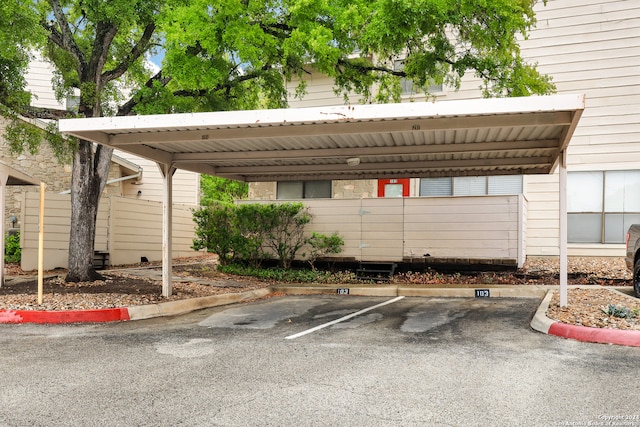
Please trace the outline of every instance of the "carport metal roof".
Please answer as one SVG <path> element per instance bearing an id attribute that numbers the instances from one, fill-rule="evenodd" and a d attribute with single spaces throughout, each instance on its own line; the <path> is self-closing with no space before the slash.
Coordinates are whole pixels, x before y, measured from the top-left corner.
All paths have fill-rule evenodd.
<path id="1" fill-rule="evenodd" d="M 157 162 L 167 179 L 165 202 L 171 203 L 171 175 L 176 168 L 245 181 L 264 181 L 462 176 L 514 174 L 549 174 L 563 162 L 563 156 L 585 106 L 585 95 L 554 95 L 536 97 L 427 102 L 181 114 L 59 120 L 59 128 L 61 132 L 132 153 Z"/>
<path id="2" fill-rule="evenodd" d="M 583 96 L 560 96 L 368 105 L 141 116 L 60 120 L 60 131 L 119 149 L 165 164 L 172 164 L 177 168 L 244 181 L 263 181 L 378 178 L 550 173 L 556 165 L 561 151 L 566 148 L 584 105 Z M 347 159 L 359 159 L 359 165 L 348 166 Z"/>

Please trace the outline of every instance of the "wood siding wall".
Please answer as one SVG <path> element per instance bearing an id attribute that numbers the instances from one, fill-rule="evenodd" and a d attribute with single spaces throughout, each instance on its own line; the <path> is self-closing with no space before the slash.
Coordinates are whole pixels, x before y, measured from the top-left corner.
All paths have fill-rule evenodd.
<path id="1" fill-rule="evenodd" d="M 25 79 L 27 83 L 26 89 L 36 96 L 32 97 L 31 106 L 42 108 L 64 110 L 66 109 L 66 100 L 60 101 L 56 99 L 52 81 L 54 68 L 50 63 L 46 61 L 38 54 L 34 54 L 35 57 L 31 60 Z"/>
<path id="2" fill-rule="evenodd" d="M 95 250 L 109 252 L 109 265 L 120 265 L 140 262 L 142 256 L 151 261 L 158 261 L 162 259 L 162 203 L 140 200 L 135 200 L 119 197 L 111 197 L 100 200 L 95 246 Z M 48 270 L 56 268 L 66 268 L 68 264 L 68 243 L 70 227 L 70 196 L 48 193 L 45 200 L 44 237 L 44 268 Z M 38 192 L 26 192 L 24 196 L 23 205 L 21 242 L 22 252 L 22 270 L 29 271 L 37 269 L 40 197 Z M 195 236 L 191 208 L 187 206 L 173 205 L 173 257 L 191 256 L 197 254 L 191 249 L 192 241 Z"/>
<path id="3" fill-rule="evenodd" d="M 116 151 L 117 155 L 138 165 L 144 169 L 141 180 L 128 180 L 123 182 L 123 196 L 130 198 L 136 198 L 140 200 L 147 200 L 161 202 L 163 195 L 163 177 L 155 162 L 127 153 Z M 200 188 L 199 181 L 200 175 L 193 172 L 182 170 L 177 170 L 173 176 L 173 200 L 175 204 L 199 205 L 199 196 Z"/>
<path id="4" fill-rule="evenodd" d="M 520 228 L 521 224 L 520 218 L 527 204 L 522 196 L 484 196 L 483 197 L 409 198 L 404 199 L 404 255 L 408 257 L 420 257 L 428 254 L 433 258 L 505 259 L 516 260 L 520 266 L 524 262 L 519 245 L 524 239 L 525 230 Z"/>
<path id="5" fill-rule="evenodd" d="M 619 0 L 554 0 L 536 7 L 538 23 L 530 38 L 522 43 L 524 57 L 537 62 L 541 71 L 552 76 L 559 93 L 586 93 L 586 108 L 569 146 L 567 154 L 567 171 L 610 170 L 640 170 L 640 65 L 640 2 Z M 551 176 L 529 176 L 525 189 L 529 204 L 528 255 L 558 255 L 558 174 Z M 589 245 L 569 244 L 569 255 L 600 256 L 607 255 L 624 256 L 624 245 Z"/>

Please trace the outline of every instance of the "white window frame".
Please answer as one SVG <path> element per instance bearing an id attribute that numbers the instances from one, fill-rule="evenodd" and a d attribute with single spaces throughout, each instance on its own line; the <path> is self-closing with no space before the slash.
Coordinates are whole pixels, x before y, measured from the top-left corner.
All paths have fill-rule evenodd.
<path id="1" fill-rule="evenodd" d="M 276 200 L 286 200 L 309 199 L 318 199 L 333 198 L 333 186 L 331 180 L 324 180 L 320 181 L 280 181 L 276 183 Z M 285 183 L 294 183 L 302 185 L 302 192 L 301 197 L 288 198 L 280 197 L 280 185 Z M 329 189 L 329 195 L 326 197 L 307 197 L 307 188 L 309 184 L 319 182 L 328 183 Z"/>
<path id="2" fill-rule="evenodd" d="M 498 175 L 494 176 L 484 176 L 462 177 L 430 178 L 426 178 L 420 179 L 419 190 L 420 197 L 436 197 L 459 196 L 475 196 L 498 195 L 515 195 L 523 193 L 523 175 Z M 496 187 L 489 183 L 491 179 L 500 179 L 507 176 L 512 177 L 519 177 L 518 191 L 496 191 L 491 189 Z M 459 182 L 458 188 L 461 188 L 460 185 L 463 181 L 469 180 L 470 178 L 476 181 L 484 179 L 484 183 L 476 183 L 476 188 L 483 187 L 482 192 L 466 192 L 460 193 L 456 188 L 456 182 Z M 427 192 L 426 187 L 423 191 L 423 185 L 427 184 L 427 180 L 437 180 L 442 184 L 442 188 L 447 192 L 440 194 L 426 194 Z M 450 180 L 448 186 L 445 180 Z"/>
<path id="3" fill-rule="evenodd" d="M 601 244 L 624 244 L 627 229 L 633 223 L 640 221 L 640 206 L 637 199 L 640 198 L 640 170 L 615 170 L 611 171 L 584 171 L 568 172 L 568 209 L 567 213 L 568 227 L 568 243 Z M 623 182 L 622 187 L 612 187 L 611 182 Z M 577 181 L 578 176 L 586 178 L 581 186 Z M 611 190 L 623 193 L 614 197 L 609 193 Z M 587 228 L 590 224 L 598 229 Z M 637 191 L 627 191 L 637 187 Z M 613 227 L 622 227 L 615 231 Z M 626 181 L 631 181 L 628 188 Z M 585 198 L 590 200 L 581 200 Z"/>

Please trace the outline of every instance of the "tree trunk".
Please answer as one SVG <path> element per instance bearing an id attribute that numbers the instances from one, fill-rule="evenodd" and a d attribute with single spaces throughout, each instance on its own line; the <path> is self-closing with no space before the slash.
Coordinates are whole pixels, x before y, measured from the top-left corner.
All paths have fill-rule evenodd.
<path id="1" fill-rule="evenodd" d="M 74 153 L 71 186 L 71 225 L 69 245 L 68 272 L 65 280 L 69 282 L 92 281 L 102 278 L 95 270 L 93 264 L 95 235 L 98 209 L 100 197 L 107 181 L 111 159 L 112 149 L 100 145 L 94 146 L 90 141 L 80 140 L 77 151 Z"/>

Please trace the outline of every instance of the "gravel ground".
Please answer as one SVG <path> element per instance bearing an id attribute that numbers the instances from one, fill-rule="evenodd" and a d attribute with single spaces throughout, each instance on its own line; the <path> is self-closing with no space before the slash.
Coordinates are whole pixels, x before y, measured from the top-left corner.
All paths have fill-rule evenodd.
<path id="1" fill-rule="evenodd" d="M 162 285 L 158 271 L 158 264 L 131 265 L 124 268 L 113 268 L 103 272 L 105 280 L 80 283 L 65 283 L 63 279 L 65 271 L 47 272 L 43 287 L 43 304 L 37 304 L 37 282 L 33 276 L 24 273 L 15 267 L 7 266 L 7 281 L 0 291 L 0 310 L 76 310 L 121 307 L 147 304 L 257 289 L 273 284 L 254 279 L 225 275 L 215 270 L 215 257 L 207 255 L 199 257 L 175 260 L 174 265 L 173 295 L 167 299 L 161 296 Z M 640 310 L 640 300 L 616 291 L 612 286 L 631 286 L 631 274 L 627 270 L 623 258 L 601 257 L 573 257 L 568 260 L 569 285 L 602 285 L 585 289 L 568 289 L 568 307 L 560 308 L 557 291 L 551 302 L 547 315 L 552 319 L 571 324 L 603 328 L 640 329 L 639 317 L 623 318 L 608 315 L 604 312 L 611 304 L 618 308 L 626 308 L 633 316 L 634 310 Z M 529 258 L 522 269 L 515 272 L 487 272 L 476 274 L 447 274 L 435 272 L 415 273 L 394 276 L 393 283 L 423 285 L 443 285 L 455 283 L 558 285 L 559 262 L 557 258 Z"/>
<path id="2" fill-rule="evenodd" d="M 600 288 L 568 288 L 568 304 L 564 308 L 559 306 L 559 291 L 554 291 L 547 313 L 547 317 L 564 323 L 597 328 L 624 329 L 640 330 L 640 299 L 606 286 L 626 286 L 629 294 L 631 285 L 632 273 L 627 269 L 624 258 L 601 257 L 597 258 L 570 257 L 568 261 L 569 285 L 578 285 L 595 284 L 604 286 Z M 525 263 L 524 270 L 529 274 L 559 274 L 559 260 L 546 258 L 531 258 Z M 610 307 L 624 310 L 624 314 L 632 317 L 620 317 L 608 314 Z M 555 280 L 548 284 L 558 284 Z"/>
<path id="3" fill-rule="evenodd" d="M 631 273 L 627 268 L 623 257 L 569 257 L 567 267 L 570 278 L 583 277 L 587 277 L 597 279 L 613 279 L 630 281 L 632 277 Z M 533 257 L 529 257 L 526 261 L 522 271 L 531 275 L 539 274 L 544 275 L 551 274 L 555 275 L 559 274 L 559 258 Z"/>
<path id="4" fill-rule="evenodd" d="M 568 289 L 568 305 L 561 308 L 559 304 L 559 293 L 555 291 L 547 312 L 549 318 L 569 324 L 600 328 L 640 330 L 640 322 L 638 316 L 640 309 L 640 300 L 631 296 L 607 288 L 599 289 L 578 289 Z M 635 316 L 630 318 L 611 315 L 606 313 L 611 305 L 619 309 L 625 309 Z"/>
<path id="5" fill-rule="evenodd" d="M 216 257 L 208 256 L 174 260 L 174 279 L 172 283 L 172 295 L 166 299 L 162 294 L 161 268 L 157 262 L 116 267 L 102 272 L 104 279 L 91 282 L 68 283 L 64 281 L 66 271 L 62 270 L 45 272 L 43 281 L 42 304 L 38 304 L 38 288 L 37 277 L 20 271 L 16 266 L 9 267 L 5 284 L 0 290 L 0 310 L 45 310 L 49 311 L 99 309 L 143 305 L 251 290 L 265 287 L 271 284 L 256 280 L 244 280 L 216 272 Z"/>

